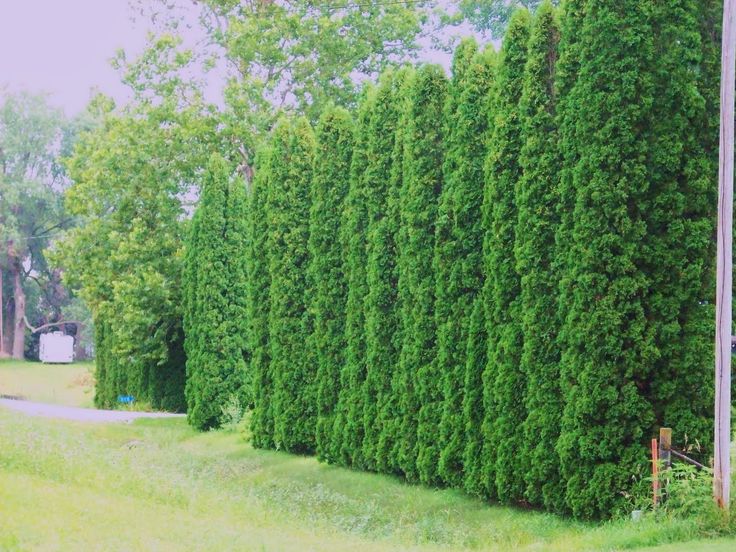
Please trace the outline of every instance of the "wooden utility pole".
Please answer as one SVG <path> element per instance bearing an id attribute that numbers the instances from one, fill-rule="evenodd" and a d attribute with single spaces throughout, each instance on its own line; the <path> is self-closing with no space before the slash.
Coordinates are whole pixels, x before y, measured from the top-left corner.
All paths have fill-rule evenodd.
<path id="1" fill-rule="evenodd" d="M 716 316 L 715 409 L 714 478 L 714 498 L 721 507 L 727 509 L 730 502 L 730 455 L 731 433 L 730 424 L 731 396 L 732 288 L 732 234 L 733 212 L 734 148 L 734 89 L 736 85 L 736 0 L 724 0 L 722 38 L 721 113 L 720 128 L 719 191 L 718 207 Z"/>

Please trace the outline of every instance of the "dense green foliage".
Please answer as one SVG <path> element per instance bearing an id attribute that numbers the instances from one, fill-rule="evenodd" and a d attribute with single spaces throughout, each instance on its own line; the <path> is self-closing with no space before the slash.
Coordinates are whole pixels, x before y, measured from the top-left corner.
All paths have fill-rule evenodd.
<path id="1" fill-rule="evenodd" d="M 64 269 L 64 280 L 86 301 L 96 322 L 107 323 L 105 333 L 113 349 L 108 352 L 125 376 L 116 380 L 125 387 L 106 390 L 98 388 L 98 396 L 107 398 L 99 406 L 115 407 L 117 395 L 132 395 L 138 404 L 184 411 L 183 312 L 182 278 L 183 266 L 183 246 L 188 224 L 186 200 L 201 183 L 203 172 L 212 151 L 228 152 L 215 116 L 202 102 L 195 81 L 169 78 L 168 72 L 182 67 L 188 58 L 179 51 L 179 42 L 165 36 L 143 57 L 131 63 L 119 62 L 134 99 L 130 105 L 118 110 L 110 99 L 98 95 L 88 109 L 95 124 L 86 132 L 82 132 L 65 164 L 72 185 L 65 192 L 66 209 L 79 222 L 53 250 L 55 262 Z"/>
<path id="2" fill-rule="evenodd" d="M 273 240 L 278 217 L 268 212 L 266 251 L 252 249 L 251 271 L 268 256 L 271 300 L 287 288 L 301 316 L 295 325 L 272 304 L 267 308 L 270 326 L 291 323 L 288 344 L 293 355 L 302 344 L 302 359 L 315 353 L 316 382 L 289 388 L 289 401 L 300 404 L 302 419 L 272 406 L 278 391 L 256 394 L 253 437 L 259 446 L 282 447 L 277 425 L 299 426 L 304 445 L 290 449 L 310 452 L 316 440 L 321 458 L 343 465 L 401 475 L 411 481 L 462 488 L 472 494 L 509 503 L 520 502 L 585 518 L 609 516 L 628 507 L 648 469 L 646 443 L 660 425 L 675 425 L 681 440 L 708 442 L 710 391 L 693 398 L 688 389 L 710 387 L 713 203 L 713 93 L 713 24 L 685 0 L 672 11 L 602 0 L 569 0 L 560 20 L 552 2 L 543 2 L 533 19 L 525 9 L 513 15 L 500 56 L 464 40 L 456 52 L 451 83 L 435 65 L 385 73 L 360 101 L 349 172 L 347 151 L 336 149 L 315 164 L 317 179 L 302 204 L 311 202 L 310 270 L 297 287 L 282 260 L 294 251 Z M 255 182 L 268 181 L 270 206 L 279 181 L 307 182 L 314 168 L 294 158 L 285 122 L 274 131 L 274 163 Z M 344 333 L 326 327 L 320 317 L 344 307 Z M 285 368 L 263 367 L 261 382 L 277 389 Z M 313 374 L 295 357 L 290 374 Z M 328 366 L 317 342 L 335 347 Z M 341 221 L 323 205 L 328 189 Z M 273 330 L 267 340 L 272 355 L 281 347 Z M 292 215 L 289 228 L 294 232 L 302 224 Z M 272 427 L 259 425 L 264 411 Z"/>
<path id="3" fill-rule="evenodd" d="M 368 127 L 367 158 L 364 180 L 367 223 L 366 245 L 367 257 L 366 274 L 367 294 L 364 300 L 365 317 L 366 373 L 362 393 L 364 435 L 362 456 L 367 469 L 376 469 L 379 461 L 378 446 L 383 432 L 384 446 L 390 437 L 382 431 L 383 422 L 388 422 L 384 410 L 388 409 L 387 401 L 391 394 L 391 385 L 398 358 L 400 329 L 397 308 L 397 274 L 395 241 L 399 223 L 397 208 L 397 189 L 401 184 L 392 177 L 392 164 L 398 127 L 401 115 L 401 78 L 393 71 L 383 75 L 376 91 Z M 385 465 L 388 459 L 384 457 L 379 460 Z M 384 456 L 389 447 L 383 446 Z"/>
<path id="4" fill-rule="evenodd" d="M 559 29 L 554 8 L 546 1 L 537 12 L 529 44 L 529 53 L 520 104 L 523 145 L 519 161 L 523 173 L 517 184 L 516 201 L 518 212 L 515 249 L 516 269 L 520 277 L 521 326 L 523 346 L 519 369 L 526 379 L 526 396 L 525 407 L 528 414 L 525 420 L 523 454 L 528 466 L 525 474 L 526 498 L 531 504 L 542 504 L 551 510 L 559 510 L 561 493 L 558 460 L 551 453 L 558 439 L 562 404 L 559 387 L 559 355 L 557 337 L 559 325 L 557 306 L 558 277 L 554 269 L 555 249 L 555 234 L 558 223 L 558 175 L 557 134 L 555 120 L 556 99 L 554 91 L 554 73 L 559 37 Z"/>
<path id="5" fill-rule="evenodd" d="M 344 208 L 340 240 L 344 251 L 343 268 L 347 287 L 345 330 L 345 360 L 340 375 L 340 386 L 333 432 L 332 455 L 339 464 L 362 467 L 363 411 L 361 398 L 363 383 L 365 379 L 365 323 L 364 300 L 367 293 L 366 272 L 366 242 L 367 214 L 365 198 L 364 174 L 366 170 L 368 133 L 371 109 L 374 104 L 372 91 L 369 87 L 364 93 L 358 112 L 355 142 L 350 172 L 350 185 Z"/>
<path id="6" fill-rule="evenodd" d="M 399 245 L 399 291 L 402 301 L 407 307 L 403 309 L 400 369 L 405 374 L 413 374 L 416 379 L 415 390 L 420 407 L 417 423 L 417 470 L 420 481 L 429 484 L 438 484 L 439 440 L 439 428 L 442 411 L 442 392 L 436 355 L 436 335 L 434 315 L 435 299 L 435 282 L 433 262 L 437 208 L 442 186 L 443 132 L 442 118 L 448 81 L 440 67 L 426 64 L 418 70 L 410 89 L 409 111 L 404 146 L 403 173 L 404 182 L 400 199 L 401 223 L 403 231 Z"/>
<path id="7" fill-rule="evenodd" d="M 638 3 L 588 1 L 576 53 L 580 72 L 563 117 L 575 122 L 575 154 L 571 171 L 575 205 L 566 262 L 569 281 L 566 316 L 562 327 L 565 404 L 559 448 L 562 474 L 567 481 L 567 505 L 577 516 L 604 516 L 622 505 L 623 497 L 616 491 L 630 486 L 632 474 L 646 471 L 646 442 L 656 426 L 664 423 L 663 410 L 675 419 L 685 413 L 689 422 L 679 419 L 679 427 L 692 428 L 689 437 L 710 433 L 696 423 L 702 407 L 690 398 L 687 406 L 669 393 L 692 378 L 706 378 L 707 353 L 703 349 L 688 359 L 690 374 L 679 374 L 679 355 L 689 356 L 706 324 L 700 285 L 708 278 L 709 267 L 696 256 L 708 254 L 707 239 L 713 224 L 701 201 L 708 183 L 700 151 L 682 130 L 704 105 L 696 90 L 697 76 L 687 67 L 700 59 L 693 4 L 682 3 L 675 9 L 645 11 Z M 687 283 L 690 271 L 697 273 L 698 283 Z M 609 55 L 599 55 L 604 47 Z"/>
<path id="8" fill-rule="evenodd" d="M 648 280 L 644 307 L 648 326 L 658 354 L 652 358 L 649 399 L 653 405 L 657 424 L 675 427 L 689 437 L 711 435 L 713 428 L 712 411 L 714 403 L 712 365 L 712 321 L 715 315 L 711 298 L 715 274 L 711 265 L 715 254 L 712 223 L 716 210 L 717 171 L 711 155 L 713 144 L 692 129 L 709 127 L 706 103 L 698 88 L 701 77 L 690 68 L 703 66 L 702 39 L 696 30 L 702 5 L 694 0 L 683 0 L 659 7 L 652 12 L 654 70 L 652 71 L 655 100 L 649 113 L 649 140 L 654 154 L 648 164 L 648 195 L 645 206 L 646 234 L 640 248 L 641 263 Z M 707 462 L 709 447 L 706 440 L 700 457 Z M 695 396 L 690 392 L 693 388 L 701 391 Z"/>
<path id="9" fill-rule="evenodd" d="M 273 382 L 271 402 L 274 424 L 274 442 L 277 447 L 293 452 L 312 452 L 315 446 L 316 410 L 316 370 L 306 354 L 310 326 L 307 291 L 308 248 L 310 193 L 315 145 L 314 135 L 307 121 L 301 117 L 292 123 L 281 120 L 274 131 L 266 211 L 268 226 L 267 253 L 270 279 L 269 342 L 271 354 L 269 368 Z"/>
<path id="10" fill-rule="evenodd" d="M 310 345 L 314 350 L 317 367 L 317 411 L 316 440 L 317 454 L 322 459 L 334 462 L 337 458 L 332 455 L 332 446 L 335 409 L 337 405 L 340 373 L 345 360 L 345 313 L 347 294 L 347 287 L 342 267 L 343 253 L 340 237 L 341 215 L 349 187 L 350 168 L 353 150 L 353 122 L 349 113 L 341 108 L 330 108 L 322 116 L 316 132 L 317 146 L 312 184 L 309 233 L 310 277 L 313 287 L 311 299 L 311 307 L 314 318 L 314 327 Z"/>
<path id="11" fill-rule="evenodd" d="M 245 306 L 246 215 L 246 196 L 244 184 L 239 179 L 232 181 L 227 164 L 223 158 L 214 154 L 209 163 L 199 205 L 193 219 L 186 247 L 183 278 L 184 310 L 184 324 L 187 378 L 186 391 L 188 420 L 195 428 L 206 429 L 219 426 L 223 408 L 230 400 L 247 401 L 243 396 L 246 374 L 245 322 L 247 318 Z"/>
<path id="12" fill-rule="evenodd" d="M 576 151 L 578 158 L 572 170 L 572 183 L 576 196 L 568 261 L 571 295 L 563 326 L 563 376 L 566 380 L 564 413 L 558 448 L 563 476 L 567 482 L 566 504 L 578 516 L 596 516 L 614 510 L 623 499 L 617 491 L 627 487 L 632 474 L 641 473 L 645 466 L 646 451 L 644 444 L 654 424 L 654 413 L 642 390 L 650 373 L 653 336 L 647 331 L 643 300 L 647 277 L 638 263 L 638 250 L 646 230 L 641 207 L 646 197 L 648 144 L 642 135 L 653 99 L 652 75 L 647 69 L 653 55 L 651 29 L 637 2 L 617 2 L 589 0 L 579 39 L 580 74 L 571 92 L 576 103 L 568 105 L 576 121 Z M 603 56 L 599 53 L 604 49 L 611 54 Z"/>
<path id="13" fill-rule="evenodd" d="M 523 440 L 523 424 L 526 414 L 523 398 L 526 386 L 524 375 L 519 369 L 523 341 L 521 327 L 520 283 L 514 255 L 517 215 L 516 190 L 521 174 L 519 159 L 522 146 L 522 137 L 519 102 L 522 92 L 530 28 L 530 17 L 526 9 L 515 13 L 509 25 L 502 49 L 495 96 L 491 113 L 493 126 L 485 170 L 486 188 L 484 200 L 486 292 L 488 355 L 484 391 L 493 407 L 487 407 L 484 414 L 484 435 L 489 451 L 484 454 L 484 472 L 495 473 L 494 481 L 488 481 L 490 495 L 496 496 L 502 501 L 520 500 L 523 496 L 523 477 L 526 464 L 520 456 Z"/>
<path id="14" fill-rule="evenodd" d="M 487 100 L 492 85 L 494 52 L 479 53 L 475 41 L 466 40 L 457 48 L 453 62 L 453 74 L 444 112 L 445 138 L 444 181 L 437 214 L 434 262 L 436 285 L 435 315 L 437 328 L 437 361 L 441 379 L 443 402 L 439 445 L 441 449 L 439 471 L 444 483 L 460 487 L 463 477 L 466 440 L 477 441 L 480 437 L 475 420 L 482 407 L 477 394 L 481 387 L 480 378 L 486 362 L 477 366 L 475 351 L 472 360 L 467 358 L 472 311 L 483 282 L 482 255 L 483 229 L 481 223 L 481 209 L 484 189 L 483 164 L 486 154 L 486 137 L 488 129 Z M 468 451 L 468 461 L 474 464 L 478 454 Z M 464 406 L 464 397 L 469 398 Z"/>
<path id="15" fill-rule="evenodd" d="M 251 420 L 254 447 L 269 448 L 274 447 L 274 426 L 272 406 L 273 378 L 270 369 L 271 352 L 269 342 L 270 280 L 267 250 L 268 234 L 269 228 L 266 208 L 267 204 L 271 170 L 271 150 L 264 149 L 259 154 L 256 165 L 257 173 L 252 185 L 249 201 L 248 216 L 247 293 L 247 337 L 251 360 L 253 410 Z"/>
<path id="16" fill-rule="evenodd" d="M 455 55 L 451 81 L 434 65 L 384 71 L 356 105 L 355 121 L 345 108 L 326 108 L 314 134 L 307 119 L 284 116 L 273 128 L 269 110 L 254 111 L 270 144 L 258 157 L 253 175 L 249 149 L 232 136 L 244 130 L 197 112 L 150 106 L 130 117 L 107 117 L 101 130 L 82 141 L 70 168 L 78 181 L 70 196 L 83 198 L 84 231 L 79 234 L 81 276 L 98 325 L 98 404 L 111 404 L 119 394 L 135 393 L 155 405 L 165 404 L 182 387 L 182 313 L 187 337 L 189 418 L 200 429 L 217 425 L 221 409 L 232 395 L 252 408 L 251 425 L 254 446 L 316 454 L 329 463 L 404 476 L 409 481 L 464 489 L 477 496 L 590 518 L 610 516 L 637 503 L 648 469 L 647 443 L 661 425 L 673 425 L 677 440 L 704 443 L 710 438 L 714 192 L 717 23 L 692 0 L 647 5 L 631 0 L 568 0 L 564 13 L 544 1 L 534 16 L 522 9 L 512 16 L 500 55 L 463 40 Z M 298 8 L 258 7 L 281 19 L 271 27 L 240 28 L 242 12 L 229 5 L 231 49 L 247 53 L 256 30 L 282 29 Z M 182 263 L 183 195 L 203 179 L 205 183 Z M 285 83 L 295 102 L 316 119 L 303 88 Z M 226 155 L 202 174 L 204 162 L 214 148 Z M 231 168 L 248 177 L 246 187 L 231 179 Z M 301 75 L 310 56 L 292 57 Z M 352 102 L 332 87 L 336 105 Z M 135 138 L 151 147 L 141 152 L 132 147 Z M 99 154 L 93 139 L 108 146 Z"/>

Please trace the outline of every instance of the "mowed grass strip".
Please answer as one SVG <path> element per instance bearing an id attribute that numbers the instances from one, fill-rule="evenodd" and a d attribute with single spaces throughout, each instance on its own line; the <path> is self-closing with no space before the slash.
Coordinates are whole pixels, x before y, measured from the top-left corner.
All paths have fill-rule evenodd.
<path id="1" fill-rule="evenodd" d="M 425 489 L 387 476 L 355 472 L 318 463 L 315 459 L 252 449 L 239 435 L 221 432 L 196 433 L 182 420 L 141 420 L 131 424 L 87 425 L 29 417 L 0 409 L 0 550 L 240 550 L 329 551 L 438 550 L 621 550 L 692 539 L 697 535 L 695 526 L 687 521 L 621 521 L 598 525 L 577 523 L 547 514 L 488 505 L 455 491 Z M 683 544 L 661 550 L 734 550 L 736 541 L 722 540 Z"/>
<path id="2" fill-rule="evenodd" d="M 45 364 L 34 362 L 11 360 L 0 360 L 0 395 L 19 397 L 32 401 L 69 406 L 92 407 L 94 394 L 94 365 L 90 362 L 81 362 L 70 364 Z"/>

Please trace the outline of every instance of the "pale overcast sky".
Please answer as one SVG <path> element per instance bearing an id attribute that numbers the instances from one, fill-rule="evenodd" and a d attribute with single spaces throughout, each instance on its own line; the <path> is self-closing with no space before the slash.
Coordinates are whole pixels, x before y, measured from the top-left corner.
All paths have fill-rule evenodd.
<path id="1" fill-rule="evenodd" d="M 73 115 L 85 108 L 94 87 L 120 101 L 128 97 L 117 73 L 110 65 L 109 61 L 119 47 L 131 52 L 140 51 L 145 43 L 146 29 L 140 24 L 132 23 L 128 0 L 0 0 L 0 86 L 6 86 L 13 91 L 24 89 L 34 92 L 48 92 L 52 104 L 64 108 L 68 115 Z"/>
<path id="2" fill-rule="evenodd" d="M 148 26 L 139 19 L 134 22 L 128 0 L 0 0 L 0 93 L 3 87 L 11 91 L 25 90 L 50 93 L 50 103 L 64 109 L 69 117 L 79 113 L 88 103 L 93 89 L 98 89 L 122 104 L 128 97 L 127 89 L 120 83 L 119 76 L 109 63 L 117 49 L 123 48 L 130 58 L 144 48 Z M 426 56 L 447 66 L 448 56 L 435 54 Z"/>

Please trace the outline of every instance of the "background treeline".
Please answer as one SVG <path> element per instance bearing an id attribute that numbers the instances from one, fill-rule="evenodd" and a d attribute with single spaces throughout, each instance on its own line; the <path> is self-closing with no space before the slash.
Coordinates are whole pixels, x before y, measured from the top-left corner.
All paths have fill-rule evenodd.
<path id="1" fill-rule="evenodd" d="M 533 16 L 525 10 L 514 13 L 499 54 L 466 40 L 456 50 L 451 81 L 434 65 L 383 72 L 376 86 L 366 88 L 353 115 L 341 108 L 325 108 L 314 131 L 306 119 L 281 119 L 258 155 L 248 193 L 234 203 L 247 185 L 229 175 L 217 158 L 212 159 L 183 260 L 187 374 L 186 396 L 190 423 L 203 429 L 219 424 L 221 408 L 234 396 L 251 404 L 254 445 L 311 454 L 335 464 L 399 475 L 429 485 L 450 486 L 505 503 L 525 503 L 586 518 L 606 517 L 624 508 L 649 469 L 647 443 L 661 425 L 672 426 L 680 446 L 707 444 L 711 439 L 714 215 L 717 167 L 717 4 L 684 0 L 662 3 L 627 0 L 568 0 L 562 13 L 545 1 Z"/>

